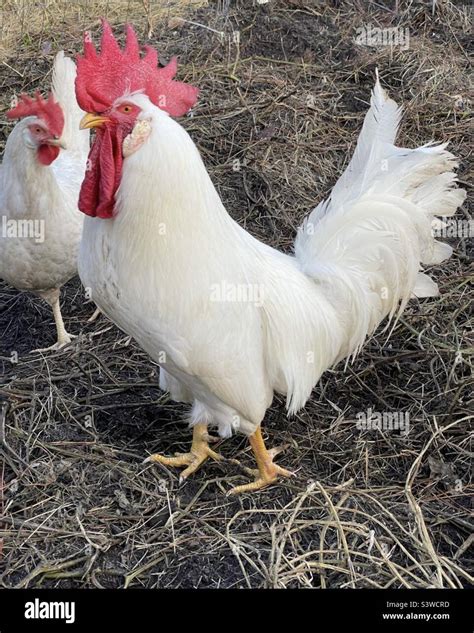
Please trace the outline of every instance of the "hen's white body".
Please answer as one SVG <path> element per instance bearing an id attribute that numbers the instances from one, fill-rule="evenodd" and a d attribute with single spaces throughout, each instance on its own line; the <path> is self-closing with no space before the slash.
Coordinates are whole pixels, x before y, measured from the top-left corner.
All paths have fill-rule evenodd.
<path id="1" fill-rule="evenodd" d="M 65 122 L 62 140 L 66 147 L 49 167 L 42 165 L 37 159 L 35 150 L 26 146 L 24 142 L 24 132 L 27 126 L 35 118 L 27 117 L 18 122 L 8 137 L 0 173 L 0 277 L 16 288 L 41 294 L 60 287 L 76 274 L 78 250 L 82 231 L 83 215 L 77 208 L 78 193 L 84 176 L 89 145 L 89 132 L 79 130 L 79 123 L 83 114 L 76 102 L 74 84 L 76 71 L 74 62 L 61 52 L 55 58 L 53 70 L 53 93 L 63 110 Z M 30 222 L 30 226 L 38 228 L 35 235 L 15 237 L 10 227 L 14 224 L 21 227 L 22 221 Z"/>
<path id="2" fill-rule="evenodd" d="M 334 190 L 331 199 L 313 211 L 298 235 L 294 257 L 283 254 L 259 242 L 232 220 L 223 206 L 195 146 L 183 128 L 141 94 L 126 97 L 143 109 L 138 119 L 151 121 L 151 135 L 139 150 L 124 160 L 122 180 L 116 199 L 116 216 L 112 219 L 85 218 L 78 270 L 95 303 L 122 329 L 133 337 L 161 367 L 160 383 L 174 399 L 194 403 L 190 421 L 217 425 L 222 436 L 228 436 L 235 429 L 250 435 L 259 426 L 275 392 L 286 394 L 290 414 L 303 406 L 322 373 L 340 359 L 354 353 L 385 316 L 392 315 L 407 301 L 417 285 L 419 294 L 435 294 L 436 286 L 429 278 L 417 275 L 421 264 L 439 261 L 451 252 L 448 246 L 436 245 L 431 235 L 431 213 L 450 215 L 462 201 L 463 193 L 450 187 L 453 181 L 451 156 L 441 146 L 402 151 L 393 146 L 400 113 L 377 83 L 355 156 Z"/>

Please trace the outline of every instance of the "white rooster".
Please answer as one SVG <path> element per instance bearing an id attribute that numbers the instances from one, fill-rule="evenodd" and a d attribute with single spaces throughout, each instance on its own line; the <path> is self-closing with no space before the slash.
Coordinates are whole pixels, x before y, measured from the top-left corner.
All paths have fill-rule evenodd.
<path id="1" fill-rule="evenodd" d="M 52 94 L 46 101 L 37 93 L 34 99 L 23 95 L 7 114 L 11 118 L 21 118 L 8 137 L 0 173 L 0 277 L 17 289 L 31 291 L 48 302 L 52 308 L 57 330 L 57 343 L 48 349 L 57 349 L 72 339 L 65 329 L 60 309 L 60 287 L 77 273 L 77 257 L 84 216 L 77 209 L 79 190 L 84 176 L 89 146 L 89 130 L 79 130 L 79 123 L 83 114 L 76 102 L 74 86 L 76 71 L 75 63 L 61 52 L 56 55 L 53 68 Z"/>
<path id="2" fill-rule="evenodd" d="M 286 395 L 289 415 L 303 407 L 322 373 L 340 360 L 355 354 L 381 321 L 399 314 L 412 294 L 431 297 L 439 293 L 436 284 L 420 270 L 422 265 L 438 264 L 451 254 L 451 247 L 433 240 L 431 226 L 433 215 L 451 216 L 464 199 L 464 192 L 455 187 L 454 158 L 442 145 L 429 145 L 413 150 L 394 147 L 401 112 L 377 82 L 352 161 L 333 189 L 330 199 L 320 204 L 305 221 L 297 237 L 294 256 L 285 255 L 256 240 L 228 215 L 189 134 L 171 117 L 185 113 L 195 102 L 197 92 L 172 80 L 176 63 L 157 70 L 157 55 L 150 47 L 141 59 L 134 31 L 128 26 L 126 49 L 120 50 L 108 24 L 104 23 L 100 55 L 86 36 L 83 57 L 78 59 L 77 95 L 80 106 L 89 112 L 82 121 L 82 128 L 96 128 L 97 136 L 90 155 L 92 167 L 82 186 L 79 207 L 86 215 L 78 268 L 82 281 L 106 315 L 140 344 L 161 367 L 161 386 L 169 391 L 174 400 L 193 403 L 190 420 L 195 432 L 190 452 L 172 457 L 151 455 L 148 460 L 172 466 L 186 466 L 182 478 L 195 471 L 207 457 L 220 458 L 208 445 L 207 426 L 215 426 L 223 438 L 238 430 L 248 436 L 259 468 L 255 481 L 232 489 L 233 493 L 256 490 L 290 473 L 272 462 L 275 451 L 267 451 L 259 428 L 275 392 Z"/>

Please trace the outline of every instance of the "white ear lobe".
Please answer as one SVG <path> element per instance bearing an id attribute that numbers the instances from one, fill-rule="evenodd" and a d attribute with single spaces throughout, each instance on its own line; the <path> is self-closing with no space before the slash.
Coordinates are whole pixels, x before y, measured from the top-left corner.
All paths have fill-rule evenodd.
<path id="1" fill-rule="evenodd" d="M 23 141 L 26 147 L 30 149 L 37 149 L 37 145 L 33 139 L 32 138 L 29 130 L 26 126 L 22 131 L 22 135 Z"/>
<path id="2" fill-rule="evenodd" d="M 122 152 L 124 159 L 137 151 L 149 137 L 152 129 L 151 124 L 151 119 L 145 119 L 137 122 L 129 135 L 125 137 L 122 147 Z"/>

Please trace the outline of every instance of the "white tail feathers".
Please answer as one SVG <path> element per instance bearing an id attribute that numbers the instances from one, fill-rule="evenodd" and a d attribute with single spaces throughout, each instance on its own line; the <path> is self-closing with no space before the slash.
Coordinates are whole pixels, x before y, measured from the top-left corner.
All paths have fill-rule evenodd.
<path id="1" fill-rule="evenodd" d="M 349 201 L 357 198 L 368 189 L 368 183 L 380 169 L 380 165 L 387 148 L 393 146 L 400 122 L 402 111 L 394 101 L 389 98 L 380 84 L 377 72 L 377 80 L 371 96 L 371 106 L 364 120 L 363 126 L 352 158 L 348 166 L 333 188 L 331 199 L 335 205 L 340 206 Z"/>
<path id="2" fill-rule="evenodd" d="M 433 297 L 439 295 L 439 289 L 437 284 L 427 275 L 423 273 L 419 273 L 417 276 L 415 285 L 412 296 L 420 298 Z"/>
<path id="3" fill-rule="evenodd" d="M 457 166 L 455 159 L 446 149 L 446 145 L 427 145 L 414 149 L 397 148 L 394 143 L 400 120 L 401 110 L 381 87 L 378 77 L 371 98 L 371 106 L 365 118 L 353 157 L 344 173 L 334 187 L 329 199 L 319 204 L 304 222 L 295 241 L 295 253 L 303 271 L 326 289 L 328 296 L 337 309 L 347 334 L 338 359 L 357 353 L 366 338 L 386 316 L 392 317 L 401 313 L 411 296 L 425 297 L 438 295 L 438 285 L 428 276 L 420 272 L 421 264 L 439 264 L 453 253 L 451 247 L 433 239 L 432 223 L 434 215 L 451 216 L 465 199 L 465 191 L 456 188 L 456 177 L 452 170 Z"/>
<path id="4" fill-rule="evenodd" d="M 56 99 L 62 107 L 65 119 L 65 124 L 62 139 L 65 143 L 67 149 L 72 151 L 76 150 L 87 155 L 89 148 L 89 130 L 79 130 L 79 124 L 84 113 L 79 107 L 76 100 L 75 89 L 76 67 L 72 59 L 65 56 L 63 51 L 59 51 L 55 58 L 53 66 L 52 91 Z"/>

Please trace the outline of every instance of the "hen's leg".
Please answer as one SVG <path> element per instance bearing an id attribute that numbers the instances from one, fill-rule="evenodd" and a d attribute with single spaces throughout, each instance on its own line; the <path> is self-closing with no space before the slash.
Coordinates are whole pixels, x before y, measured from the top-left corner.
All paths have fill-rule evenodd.
<path id="1" fill-rule="evenodd" d="M 175 457 L 167 457 L 157 454 L 151 454 L 144 462 L 157 462 L 166 466 L 175 467 L 186 466 L 185 470 L 183 470 L 180 476 L 180 482 L 193 473 L 209 458 L 219 461 L 224 458 L 209 447 L 209 437 L 206 423 L 199 423 L 193 426 L 193 438 L 190 452 L 186 453 L 176 453 Z"/>
<path id="2" fill-rule="evenodd" d="M 293 473 L 279 466 L 273 462 L 273 458 L 281 450 L 277 449 L 267 450 L 262 436 L 260 427 L 249 438 L 250 443 L 256 459 L 258 470 L 255 471 L 256 477 L 254 482 L 235 487 L 230 490 L 228 494 L 238 494 L 244 492 L 251 492 L 265 487 L 277 481 L 279 476 L 286 477 L 293 476 Z"/>
<path id="3" fill-rule="evenodd" d="M 71 342 L 71 337 L 66 330 L 64 324 L 61 312 L 60 306 L 59 295 L 59 290 L 58 294 L 53 303 L 52 306 L 53 313 L 57 330 L 57 342 L 58 346 L 62 346 Z"/>
<path id="4" fill-rule="evenodd" d="M 88 320 L 87 318 L 87 323 L 92 323 L 100 316 L 101 312 L 100 308 L 97 307 L 93 314 L 92 315 Z"/>
<path id="5" fill-rule="evenodd" d="M 52 309 L 57 331 L 57 342 L 53 345 L 47 348 L 44 348 L 33 350 L 35 352 L 53 351 L 59 349 L 65 345 L 70 343 L 73 336 L 66 331 L 62 317 L 59 298 L 60 297 L 60 293 L 59 289 L 54 289 L 44 292 L 38 293 L 40 297 L 44 299 L 51 307 Z"/>

